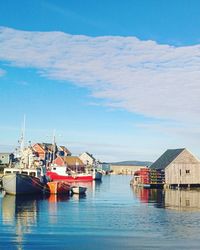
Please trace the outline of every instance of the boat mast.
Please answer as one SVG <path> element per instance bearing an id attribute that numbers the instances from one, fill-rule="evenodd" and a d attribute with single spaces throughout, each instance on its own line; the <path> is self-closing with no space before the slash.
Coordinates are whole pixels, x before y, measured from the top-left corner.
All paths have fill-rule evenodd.
<path id="1" fill-rule="evenodd" d="M 24 113 L 24 117 L 22 126 L 22 130 L 20 143 L 20 147 L 19 151 L 20 150 L 19 154 L 20 160 L 20 167 L 23 167 L 24 161 L 23 163 L 24 154 L 23 156 L 25 144 L 25 128 L 26 118 Z"/>
<path id="2" fill-rule="evenodd" d="M 20 153 L 22 156 L 23 149 L 24 151 L 25 141 L 25 128 L 26 118 L 24 114 L 24 117 L 22 129 L 21 141 L 20 146 Z"/>
<path id="3" fill-rule="evenodd" d="M 53 157 L 52 162 L 54 162 L 55 158 L 56 148 L 55 135 L 55 130 L 54 128 L 53 135 Z"/>

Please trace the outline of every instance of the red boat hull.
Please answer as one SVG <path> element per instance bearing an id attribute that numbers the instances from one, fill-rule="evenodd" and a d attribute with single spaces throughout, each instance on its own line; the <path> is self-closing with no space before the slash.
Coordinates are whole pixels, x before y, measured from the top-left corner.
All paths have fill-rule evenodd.
<path id="1" fill-rule="evenodd" d="M 77 182 L 81 181 L 79 182 L 86 181 L 91 181 L 93 180 L 93 176 L 91 175 L 87 175 L 81 176 L 83 175 L 78 176 L 80 175 L 72 176 L 67 176 L 59 175 L 56 173 L 49 171 L 47 172 L 47 176 L 49 176 L 51 180 L 64 180 L 70 182 Z"/>
<path id="2" fill-rule="evenodd" d="M 52 194 L 69 194 L 70 192 L 70 186 L 67 182 L 61 181 L 54 181 L 52 182 L 48 182 L 47 184 L 49 188 L 49 192 Z"/>

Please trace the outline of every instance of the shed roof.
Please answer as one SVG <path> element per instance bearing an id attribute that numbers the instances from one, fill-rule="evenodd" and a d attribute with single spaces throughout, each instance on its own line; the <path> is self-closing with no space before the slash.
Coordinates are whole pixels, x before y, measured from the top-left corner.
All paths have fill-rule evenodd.
<path id="1" fill-rule="evenodd" d="M 70 166 L 71 165 L 75 166 L 76 165 L 84 165 L 83 162 L 78 158 L 80 157 L 74 156 L 68 156 L 64 157 L 61 157 L 66 165 Z"/>
<path id="2" fill-rule="evenodd" d="M 150 168 L 157 169 L 164 169 L 173 161 L 174 161 L 177 156 L 185 150 L 185 148 L 182 148 L 178 149 L 169 149 L 164 152 L 150 167 Z"/>

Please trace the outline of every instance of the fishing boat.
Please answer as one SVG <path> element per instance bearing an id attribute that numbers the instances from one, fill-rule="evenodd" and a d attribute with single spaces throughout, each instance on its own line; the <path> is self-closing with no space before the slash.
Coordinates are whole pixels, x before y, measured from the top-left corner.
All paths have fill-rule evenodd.
<path id="1" fill-rule="evenodd" d="M 99 170 L 95 168 L 93 170 L 93 180 L 96 180 L 101 181 L 102 179 L 102 172 Z"/>
<path id="2" fill-rule="evenodd" d="M 72 194 L 77 194 L 82 195 L 86 193 L 87 188 L 86 187 L 78 186 L 72 186 L 71 189 Z"/>
<path id="3" fill-rule="evenodd" d="M 52 182 L 47 182 L 47 186 L 49 187 L 49 192 L 52 194 L 69 194 L 70 192 L 70 186 L 67 182 L 63 181 L 50 181 Z"/>
<path id="4" fill-rule="evenodd" d="M 46 180 L 45 176 L 43 173 L 42 168 L 31 169 L 15 168 L 5 168 L 4 170 L 4 174 L 2 178 L 3 189 L 6 193 L 14 195 L 25 194 L 34 194 L 41 193 L 45 190 L 46 186 L 45 184 Z"/>
<path id="5" fill-rule="evenodd" d="M 74 171 L 69 171 L 66 166 L 53 166 L 52 165 L 51 170 L 47 171 L 47 173 L 46 173 L 49 178 L 54 181 L 55 180 L 64 180 L 68 182 L 92 181 L 93 179 L 93 174 L 89 173 L 78 172 Z"/>
<path id="6" fill-rule="evenodd" d="M 6 193 L 14 195 L 25 194 L 34 194 L 41 193 L 44 191 L 46 182 L 47 181 L 45 173 L 45 169 L 41 164 L 36 168 L 33 167 L 33 162 L 31 159 L 30 161 L 32 152 L 29 147 L 26 148 L 24 147 L 25 143 L 25 115 L 24 118 L 22 133 L 21 138 L 19 141 L 20 145 L 17 151 L 17 156 L 16 161 L 13 168 L 13 164 L 8 168 L 4 168 L 4 173 L 2 179 L 2 184 L 3 188 L 6 192 Z"/>

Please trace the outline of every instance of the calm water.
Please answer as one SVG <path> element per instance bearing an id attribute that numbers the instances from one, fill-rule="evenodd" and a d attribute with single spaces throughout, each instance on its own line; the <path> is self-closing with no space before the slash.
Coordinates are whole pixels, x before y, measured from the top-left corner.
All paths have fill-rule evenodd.
<path id="1" fill-rule="evenodd" d="M 129 186 L 131 176 L 104 176 L 102 183 L 91 183 L 85 184 L 88 188 L 86 197 L 79 197 L 75 195 L 69 198 L 65 196 L 59 197 L 52 195 L 49 197 L 26 197 L 21 198 L 7 195 L 0 199 L 0 249 L 90 249 L 94 250 L 105 249 L 200 249 L 200 191 L 188 191 L 170 190 L 165 192 L 161 190 L 152 190 L 134 189 Z"/>

